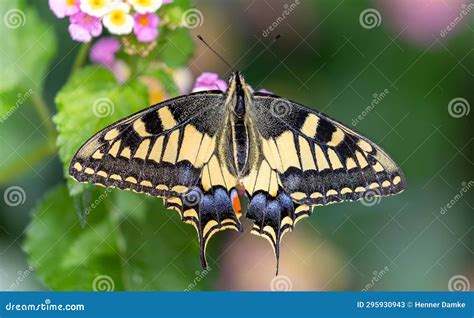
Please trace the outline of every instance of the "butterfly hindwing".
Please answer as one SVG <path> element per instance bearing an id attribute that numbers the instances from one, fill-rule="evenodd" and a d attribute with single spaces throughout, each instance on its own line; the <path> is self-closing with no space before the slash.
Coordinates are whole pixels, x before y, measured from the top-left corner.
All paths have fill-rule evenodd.
<path id="1" fill-rule="evenodd" d="M 180 97 L 158 104 L 111 125 L 97 133 L 84 144 L 72 159 L 69 171 L 71 176 L 78 181 L 139 192 L 164 198 L 165 206 L 177 210 L 183 221 L 195 225 L 200 239 L 202 264 L 206 265 L 204 251 L 208 240 L 216 231 L 229 228 L 241 230 L 238 216 L 232 207 L 231 196 L 236 184 L 236 179 L 226 168 L 217 152 L 217 146 L 222 128 L 219 124 L 225 115 L 225 95 L 219 91 L 209 91 Z"/>

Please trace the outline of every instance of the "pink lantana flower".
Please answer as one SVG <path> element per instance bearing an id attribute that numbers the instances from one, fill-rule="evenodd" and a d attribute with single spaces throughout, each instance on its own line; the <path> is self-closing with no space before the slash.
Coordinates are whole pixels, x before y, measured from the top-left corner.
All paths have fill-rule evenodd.
<path id="1" fill-rule="evenodd" d="M 96 42 L 92 47 L 89 55 L 90 59 L 93 63 L 102 65 L 110 69 L 112 68 L 115 63 L 115 54 L 120 50 L 121 46 L 119 40 L 114 37 L 103 37 Z"/>
<path id="2" fill-rule="evenodd" d="M 126 63 L 122 60 L 119 60 L 115 58 L 116 53 L 120 50 L 121 44 L 117 38 L 113 37 L 105 37 L 98 40 L 92 47 L 90 51 L 89 57 L 92 62 L 103 66 L 110 70 L 113 74 L 119 83 L 123 83 L 129 78 L 130 74 L 130 69 Z"/>
<path id="3" fill-rule="evenodd" d="M 216 90 L 216 89 L 224 91 L 227 90 L 228 85 L 225 81 L 219 78 L 218 74 L 210 72 L 204 72 L 197 78 L 193 88 L 192 92 L 196 92 L 210 90 Z"/>
<path id="4" fill-rule="evenodd" d="M 54 15 L 59 18 L 63 18 L 66 16 L 70 16 L 79 12 L 79 4 L 80 0 L 49 0 L 49 6 Z"/>
<path id="5" fill-rule="evenodd" d="M 143 42 L 151 42 L 157 39 L 158 33 L 159 18 L 156 14 L 152 13 L 140 14 L 138 13 L 134 15 L 135 24 L 134 25 L 134 32 L 136 36 L 138 41 Z"/>
<path id="6" fill-rule="evenodd" d="M 102 31 L 102 26 L 101 22 L 99 18 L 88 15 L 82 12 L 78 12 L 70 17 L 70 21 L 69 32 L 73 40 L 81 42 L 90 42 L 92 38 L 100 35 Z"/>

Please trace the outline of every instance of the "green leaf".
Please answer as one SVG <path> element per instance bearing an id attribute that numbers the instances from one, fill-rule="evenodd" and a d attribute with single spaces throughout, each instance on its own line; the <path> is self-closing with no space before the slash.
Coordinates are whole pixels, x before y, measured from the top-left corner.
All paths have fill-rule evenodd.
<path id="1" fill-rule="evenodd" d="M 53 118 L 59 133 L 57 141 L 60 158 L 63 163 L 65 175 L 67 176 L 70 161 L 75 153 L 85 141 L 101 129 L 114 122 L 149 106 L 146 87 L 137 81 L 132 80 L 122 85 L 118 84 L 113 75 L 107 70 L 98 66 L 90 66 L 77 71 L 56 97 L 56 101 L 58 112 Z M 70 189 L 72 195 L 82 192 L 75 181 Z"/>
<path id="2" fill-rule="evenodd" d="M 35 93 L 39 93 L 50 62 L 56 50 L 56 41 L 53 27 L 43 23 L 35 10 L 25 5 L 24 1 L 15 0 L 17 1 L 0 1 L 0 17 L 2 17 L 2 23 L 0 23 L 0 34 L 2 34 L 2 48 L 0 51 L 0 68 L 2 71 L 2 76 L 0 80 L 0 93 L 8 91 L 14 90 L 18 93 L 33 89 Z"/>
<path id="3" fill-rule="evenodd" d="M 37 274 L 50 289 L 57 290 L 92 290 L 93 280 L 100 275 L 108 275 L 113 279 L 116 289 L 123 289 L 120 268 L 120 257 L 115 238 L 117 234 L 114 224 L 108 217 L 106 209 L 106 202 L 101 201 L 92 211 L 85 227 L 82 228 L 74 211 L 73 202 L 65 187 L 61 186 L 49 192 L 33 211 L 33 220 L 27 230 L 24 249 L 28 253 L 31 265 L 35 268 Z M 95 191 L 93 200 L 99 200 L 99 191 Z"/>
<path id="4" fill-rule="evenodd" d="M 133 193 L 117 192 L 116 194 L 121 197 L 121 205 L 117 204 L 115 208 L 121 210 L 117 213 L 121 215 L 120 226 L 126 248 L 123 255 L 128 261 L 124 266 L 124 282 L 128 289 L 133 290 L 183 290 L 188 289 L 197 290 L 210 289 L 217 277 L 217 270 L 207 272 L 202 270 L 199 259 L 199 247 L 195 229 L 190 225 L 182 223 L 177 213 L 164 208 L 160 199 L 146 197 L 142 195 Z M 138 213 L 139 217 L 135 217 L 137 210 L 145 207 L 146 213 Z M 213 254 L 214 247 L 207 252 Z"/>
<path id="5" fill-rule="evenodd" d="M 158 38 L 158 42 L 156 50 L 158 50 L 157 59 L 167 64 L 171 67 L 176 68 L 185 65 L 192 56 L 194 52 L 194 46 L 191 37 L 190 37 L 188 29 L 178 29 L 174 30 L 164 29 Z"/>
<path id="6" fill-rule="evenodd" d="M 55 290 L 93 290 L 94 281 L 103 275 L 108 275 L 113 282 L 114 290 L 161 290 L 208 289 L 214 282 L 218 271 L 203 272 L 199 263 L 199 251 L 195 231 L 192 226 L 181 223 L 177 214 L 164 209 L 160 201 L 137 194 L 120 191 L 96 190 L 92 192 L 92 203 L 87 210 L 91 213 L 83 228 L 74 213 L 74 204 L 65 187 L 59 187 L 47 194 L 33 212 L 33 220 L 27 231 L 24 247 L 37 274 L 47 286 Z"/>

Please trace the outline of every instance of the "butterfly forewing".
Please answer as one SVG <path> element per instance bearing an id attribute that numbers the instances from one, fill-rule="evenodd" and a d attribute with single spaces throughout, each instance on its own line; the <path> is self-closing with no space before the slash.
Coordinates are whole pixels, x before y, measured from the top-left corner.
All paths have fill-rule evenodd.
<path id="1" fill-rule="evenodd" d="M 295 202 L 308 205 L 321 205 L 348 200 L 357 200 L 369 195 L 381 196 L 399 193 L 404 189 L 404 178 L 400 170 L 389 156 L 379 147 L 364 137 L 340 123 L 321 113 L 312 110 L 302 105 L 275 96 L 257 93 L 254 97 L 255 121 L 256 129 L 260 132 L 263 154 L 266 159 L 273 162 L 282 187 L 287 191 Z"/>

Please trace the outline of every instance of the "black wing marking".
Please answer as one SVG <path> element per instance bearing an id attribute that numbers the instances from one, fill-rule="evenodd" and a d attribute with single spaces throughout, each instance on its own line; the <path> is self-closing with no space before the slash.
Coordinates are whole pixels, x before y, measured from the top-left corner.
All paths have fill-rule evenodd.
<path id="1" fill-rule="evenodd" d="M 217 231 L 230 228 L 241 231 L 242 228 L 239 221 L 240 211 L 234 211 L 231 202 L 231 197 L 234 193 L 237 182 L 235 177 L 230 173 L 217 153 L 217 146 L 221 129 L 220 123 L 225 114 L 225 95 L 219 91 L 208 91 L 175 98 L 153 106 L 109 126 L 100 131 L 86 142 L 78 151 L 72 159 L 69 170 L 70 175 L 78 181 L 109 187 L 124 189 L 164 198 L 165 207 L 174 209 L 180 214 L 182 221 L 194 225 L 198 233 L 201 249 L 201 259 L 203 266 L 207 267 L 205 256 L 205 248 L 210 237 Z"/>

